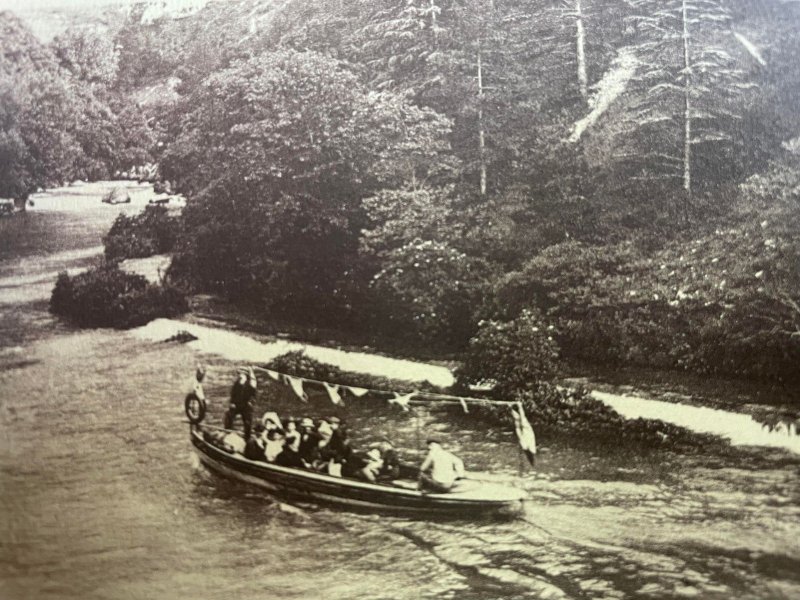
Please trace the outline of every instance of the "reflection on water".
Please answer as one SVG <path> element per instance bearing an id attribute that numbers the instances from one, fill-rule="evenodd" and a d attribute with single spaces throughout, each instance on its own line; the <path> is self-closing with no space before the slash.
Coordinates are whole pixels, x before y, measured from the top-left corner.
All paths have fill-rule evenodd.
<path id="1" fill-rule="evenodd" d="M 229 331 L 168 319 L 157 319 L 136 330 L 135 334 L 144 339 L 161 341 L 168 339 L 185 330 L 198 339 L 189 343 L 198 351 L 217 354 L 232 360 L 247 362 L 267 363 L 276 357 L 287 352 L 302 350 L 310 357 L 323 362 L 336 365 L 343 369 L 404 380 L 415 381 L 427 380 L 437 386 L 448 387 L 454 383 L 454 377 L 448 368 L 406 360 L 390 358 L 378 355 L 347 351 L 283 340 L 279 340 L 263 343 L 252 338 Z"/>
<path id="2" fill-rule="evenodd" d="M 598 391 L 594 391 L 593 396 L 602 401 L 627 418 L 642 418 L 658 419 L 684 427 L 697 432 L 714 434 L 730 439 L 733 445 L 751 445 L 783 448 L 800 453 L 800 437 L 792 434 L 797 434 L 796 423 L 790 422 L 786 428 L 765 427 L 763 423 L 755 420 L 749 415 L 706 407 L 644 399 L 626 395 L 621 395 Z"/>
<path id="3" fill-rule="evenodd" d="M 190 449 L 181 403 L 199 351 L 191 346 L 143 339 L 131 333 L 97 330 L 80 332 L 56 325 L 39 302 L 0 306 L 0 506 L 0 598 L 81 598 L 125 599 L 266 597 L 355 599 L 638 598 L 800 598 L 800 489 L 797 458 L 791 453 L 759 470 L 721 457 L 631 453 L 623 448 L 588 449 L 565 437 L 539 439 L 543 449 L 534 472 L 524 467 L 510 431 L 488 430 L 458 410 L 431 410 L 408 415 L 385 405 L 351 402 L 342 410 L 319 398 L 301 406 L 280 389 L 262 386 L 260 408 L 273 407 L 283 413 L 340 414 L 349 422 L 359 444 L 387 434 L 412 458 L 430 429 L 451 442 L 472 469 L 524 487 L 529 495 L 523 520 L 508 522 L 428 522 L 284 503 L 245 485 L 228 482 L 202 469 Z M 208 367 L 209 420 L 220 421 L 235 362 L 222 356 L 203 355 Z M 37 267 L 22 254 L 0 259 L 1 276 L 26 275 Z M 97 246 L 100 238 L 89 229 L 82 238 L 58 242 L 55 252 Z M 70 258 L 54 268 L 79 268 Z"/>

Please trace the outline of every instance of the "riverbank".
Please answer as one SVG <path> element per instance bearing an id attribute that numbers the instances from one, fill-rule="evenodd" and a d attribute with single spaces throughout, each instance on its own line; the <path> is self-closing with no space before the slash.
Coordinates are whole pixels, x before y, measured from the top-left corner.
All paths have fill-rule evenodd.
<path id="1" fill-rule="evenodd" d="M 607 392 L 609 387 L 619 392 L 670 402 L 690 403 L 695 405 L 747 412 L 754 407 L 793 410 L 800 411 L 800 386 L 738 379 L 729 379 L 698 375 L 686 372 L 661 370 L 636 367 L 611 368 L 583 363 L 567 365 L 563 368 L 565 382 L 576 384 L 582 383 Z"/>
<path id="2" fill-rule="evenodd" d="M 411 379 L 425 379 L 443 388 L 453 383 L 452 372 L 459 364 L 454 356 L 444 356 L 429 348 L 410 348 L 376 336 L 350 331 L 342 326 L 317 327 L 282 321 L 264 315 L 262 310 L 238 306 L 213 296 L 197 295 L 192 300 L 192 312 L 183 319 L 189 326 L 196 325 L 231 332 L 235 336 L 222 345 L 230 348 L 246 342 L 236 341 L 235 333 L 256 345 L 269 343 L 279 354 L 311 345 L 319 361 L 335 364 L 346 370 L 359 371 L 364 363 L 376 376 L 387 374 L 373 363 L 394 364 L 389 370 L 393 378 L 400 379 L 404 368 L 415 374 L 418 368 L 437 373 L 431 377 L 415 376 Z M 687 407 L 705 407 L 719 410 L 723 413 L 734 412 L 756 417 L 765 410 L 784 411 L 791 410 L 791 392 L 787 390 L 782 396 L 769 387 L 749 382 L 714 381 L 689 375 L 630 369 L 623 371 L 580 370 L 570 366 L 563 382 L 569 385 L 581 384 L 616 398 L 617 409 L 625 402 L 625 410 L 619 410 L 626 418 L 651 417 L 658 402 L 672 402 L 677 409 L 659 415 L 660 420 L 692 429 L 691 418 L 686 422 Z M 118 184 L 114 182 L 101 182 L 47 193 L 38 198 L 32 217 L 49 219 L 48 213 L 62 221 L 76 212 L 90 217 L 92 223 L 114 219 L 108 207 L 98 203 L 98 196 Z M 123 269 L 143 274 L 154 280 L 162 278 L 169 261 L 169 256 L 159 255 L 150 258 L 124 261 Z M 16 275 L 8 280 L 18 287 L 9 288 L 9 302 L 20 302 L 22 292 L 40 294 Z M 153 192 L 151 188 L 128 184 L 139 207 L 146 204 Z M 260 352 L 240 358 L 268 362 L 277 352 L 266 353 Z M 89 260 L 100 253 L 102 247 L 92 246 L 79 254 Z M 348 355 L 362 357 L 358 360 L 341 362 L 341 357 Z M 741 440 L 753 440 L 759 437 L 752 431 Z M 92 225 L 91 236 L 105 233 Z M 610 405 L 607 397 L 597 396 Z M 76 262 L 65 265 L 74 269 Z M 38 287 L 50 285 L 45 281 Z M 585 376 L 576 380 L 576 374 Z M 221 334 L 215 333 L 218 342 Z M 37 274 L 37 282 L 43 278 Z M 715 419 L 713 412 L 708 418 Z"/>
<path id="3" fill-rule="evenodd" d="M 712 408 L 677 402 L 667 403 L 657 399 L 639 397 L 625 393 L 627 389 L 622 390 L 606 387 L 606 392 L 594 389 L 592 396 L 621 415 L 624 420 L 620 422 L 618 445 L 637 445 L 634 433 L 644 431 L 661 431 L 658 447 L 671 448 L 677 443 L 680 452 L 702 453 L 709 459 L 716 457 L 726 464 L 731 459 L 749 464 L 754 468 L 787 460 L 793 464 L 800 460 L 800 438 L 794 425 L 787 432 L 775 431 L 765 427 L 751 415 L 718 408 Z M 156 342 L 170 341 L 185 337 L 189 339 L 188 346 L 201 356 L 215 355 L 230 361 L 246 364 L 266 364 L 285 353 L 302 351 L 311 359 L 350 372 L 411 382 L 425 381 L 445 389 L 455 382 L 451 370 L 445 366 L 375 354 L 364 348 L 355 349 L 313 344 L 249 331 L 240 327 L 226 326 L 219 321 L 205 320 L 195 316 L 182 320 L 159 319 L 131 332 L 138 338 Z M 548 430 L 542 439 L 570 437 L 567 421 L 560 429 L 562 434 Z M 606 417 L 601 410 L 597 415 L 598 428 Z M 624 419 L 630 422 L 631 431 L 626 435 Z M 781 455 L 780 451 L 789 451 L 794 457 Z M 589 438 L 580 443 L 595 444 Z M 305 373 L 286 372 L 295 375 L 309 375 Z"/>
<path id="4" fill-rule="evenodd" d="M 563 366 L 560 380 L 564 385 L 575 386 L 580 385 L 603 392 L 622 394 L 641 398 L 737 412 L 753 415 L 762 410 L 800 412 L 800 390 L 792 387 L 753 381 L 703 377 L 689 373 L 641 368 L 612 369 L 584 364 L 568 364 Z M 326 346 L 351 351 L 360 351 L 381 356 L 426 362 L 454 370 L 460 363 L 454 355 L 443 355 L 424 348 L 415 349 L 398 347 L 389 341 L 357 334 L 333 326 L 324 328 L 270 320 L 252 309 L 243 308 L 210 295 L 196 295 L 191 299 L 192 312 L 186 319 L 202 325 L 221 326 L 246 333 Z"/>

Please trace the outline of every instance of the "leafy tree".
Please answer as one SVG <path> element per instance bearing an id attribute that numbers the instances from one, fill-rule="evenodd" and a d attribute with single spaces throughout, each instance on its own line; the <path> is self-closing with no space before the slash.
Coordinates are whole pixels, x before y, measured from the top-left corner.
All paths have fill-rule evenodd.
<path id="1" fill-rule="evenodd" d="M 447 146 L 437 138 L 447 130 L 447 123 L 429 110 L 415 108 L 388 94 L 369 94 L 340 62 L 314 53 L 283 50 L 241 62 L 208 78 L 188 101 L 194 108 L 185 118 L 183 135 L 168 149 L 162 162 L 163 175 L 196 197 L 186 212 L 187 231 L 196 232 L 182 244 L 184 259 L 178 262 L 199 275 L 199 280 L 235 295 L 250 293 L 275 308 L 308 312 L 310 308 L 345 302 L 342 278 L 356 260 L 359 232 L 365 220 L 360 198 L 387 185 L 412 185 L 438 173 L 427 165 L 429 160 L 446 152 Z M 206 259 L 201 241 L 214 234 L 217 257 Z"/>
<path id="2" fill-rule="evenodd" d="M 382 190 L 362 202 L 370 227 L 363 228 L 361 236 L 361 251 L 365 259 L 373 258 L 382 259 L 389 253 L 416 239 L 427 240 L 452 241 L 458 237 L 453 210 L 453 185 L 440 188 L 427 188 L 412 190 Z"/>
<path id="3" fill-rule="evenodd" d="M 87 28 L 79 29 L 71 29 L 58 36 L 51 42 L 51 46 L 59 62 L 61 67 L 72 73 L 77 79 L 92 84 L 98 84 L 107 88 L 114 84 L 118 70 L 119 54 L 113 39 L 109 36 Z"/>
<path id="4" fill-rule="evenodd" d="M 534 309 L 526 309 L 515 319 L 507 322 L 493 321 L 481 322 L 477 333 L 470 341 L 463 365 L 458 372 L 459 382 L 464 385 L 492 382 L 495 386 L 493 391 L 497 396 L 512 399 L 519 393 L 537 389 L 538 385 L 548 382 L 555 376 L 558 353 L 558 349 L 540 313 Z"/>
<path id="5" fill-rule="evenodd" d="M 101 77 L 81 72 L 98 83 L 88 86 L 67 69 L 61 67 L 51 49 L 43 45 L 10 13 L 0 13 L 0 95 L 3 100 L 0 116 L 0 151 L 6 158 L 1 168 L 4 175 L 0 184 L 0 196 L 24 199 L 35 189 L 79 178 L 99 178 L 108 176 L 131 160 L 141 158 L 148 140 L 147 127 L 133 119 L 121 123 L 116 113 L 123 103 L 114 101 L 107 93 Z M 73 53 L 72 58 L 77 61 L 78 54 Z"/>
<path id="6" fill-rule="evenodd" d="M 635 133 L 632 144 L 626 146 L 616 133 L 606 132 L 612 145 L 627 147 L 628 151 L 616 152 L 624 162 L 634 165 L 631 175 L 649 183 L 662 180 L 664 191 L 676 190 L 670 183 L 679 181 L 685 200 L 691 202 L 696 185 L 698 163 L 704 164 L 701 173 L 707 177 L 719 177 L 724 173 L 741 108 L 743 93 L 753 86 L 729 49 L 734 40 L 727 27 L 731 19 L 730 10 L 714 0 L 677 0 L 665 3 L 646 0 L 631 0 L 635 12 L 626 18 L 626 26 L 638 65 L 634 79 L 635 90 L 625 109 L 615 117 L 623 137 Z"/>
<path id="7" fill-rule="evenodd" d="M 381 270 L 373 276 L 371 284 L 373 289 L 379 326 L 393 335 L 405 338 L 413 337 L 444 347 L 459 347 L 465 344 L 474 330 L 474 309 L 479 302 L 491 271 L 485 262 L 471 257 L 441 242 L 425 241 L 416 239 L 386 253 Z"/>

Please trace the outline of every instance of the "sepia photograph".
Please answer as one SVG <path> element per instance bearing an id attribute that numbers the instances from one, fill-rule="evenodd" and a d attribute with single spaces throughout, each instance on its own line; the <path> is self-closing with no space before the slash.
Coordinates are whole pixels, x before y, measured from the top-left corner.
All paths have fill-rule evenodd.
<path id="1" fill-rule="evenodd" d="M 4 600 L 524 600 L 800 600 L 800 0 L 0 0 L 0 597 Z"/>

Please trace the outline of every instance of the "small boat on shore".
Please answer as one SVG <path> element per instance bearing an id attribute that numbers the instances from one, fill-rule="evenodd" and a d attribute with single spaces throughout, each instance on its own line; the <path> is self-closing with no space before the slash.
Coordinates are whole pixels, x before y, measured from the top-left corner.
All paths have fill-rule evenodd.
<path id="1" fill-rule="evenodd" d="M 415 468 L 404 467 L 400 480 L 384 483 L 374 483 L 307 470 L 280 466 L 275 464 L 249 460 L 231 448 L 221 448 L 205 439 L 203 425 L 193 425 L 190 434 L 192 444 L 202 463 L 212 471 L 226 477 L 256 486 L 287 499 L 337 505 L 356 510 L 373 511 L 429 518 L 434 517 L 467 518 L 498 516 L 511 517 L 521 512 L 525 493 L 521 490 L 508 486 L 466 478 L 458 482 L 457 486 L 447 493 L 422 493 L 415 488 Z"/>

